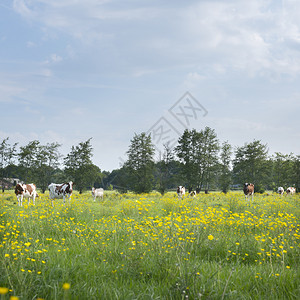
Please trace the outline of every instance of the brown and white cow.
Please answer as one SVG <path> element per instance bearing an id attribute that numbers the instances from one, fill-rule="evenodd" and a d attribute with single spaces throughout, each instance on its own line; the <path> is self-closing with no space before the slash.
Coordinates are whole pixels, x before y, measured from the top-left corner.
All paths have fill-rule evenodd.
<path id="1" fill-rule="evenodd" d="M 293 187 L 288 187 L 286 191 L 286 194 L 289 195 L 293 195 L 296 191 L 297 190 Z"/>
<path id="2" fill-rule="evenodd" d="M 51 199 L 52 205 L 53 207 L 53 199 L 59 199 L 63 198 L 63 202 L 65 205 L 65 199 L 66 197 L 69 199 L 69 203 L 70 201 L 73 190 L 73 182 L 71 181 L 67 183 L 58 184 L 52 183 L 48 186 L 50 199 Z"/>
<path id="3" fill-rule="evenodd" d="M 254 188 L 254 184 L 250 183 L 245 183 L 244 186 L 243 190 L 244 192 L 245 198 L 247 201 L 247 197 L 249 201 L 249 197 L 252 196 L 252 202 L 253 200 Z"/>
<path id="4" fill-rule="evenodd" d="M 182 198 L 183 195 L 185 195 L 185 187 L 183 186 L 178 186 L 177 189 L 177 194 L 179 198 Z"/>
<path id="5" fill-rule="evenodd" d="M 35 205 L 35 198 L 39 196 L 38 195 L 36 191 L 36 187 L 35 184 L 20 184 L 20 183 L 16 185 L 15 189 L 15 193 L 17 197 L 19 206 L 22 206 L 23 197 L 28 198 L 28 206 L 30 203 L 30 198 L 34 199 L 33 200 L 33 205 Z"/>

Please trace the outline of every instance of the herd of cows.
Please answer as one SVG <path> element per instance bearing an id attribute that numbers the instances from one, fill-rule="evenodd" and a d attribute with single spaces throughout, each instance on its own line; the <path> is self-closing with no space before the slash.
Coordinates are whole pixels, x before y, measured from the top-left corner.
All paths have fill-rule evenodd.
<path id="1" fill-rule="evenodd" d="M 52 183 L 48 186 L 49 192 L 49 196 L 53 207 L 54 205 L 53 200 L 56 199 L 62 198 L 64 204 L 66 198 L 70 200 L 73 190 L 73 182 L 71 181 L 67 183 L 58 184 Z M 31 198 L 35 206 L 35 200 L 38 195 L 36 188 L 36 185 L 32 183 L 33 184 L 17 184 L 15 188 L 15 193 L 17 197 L 19 206 L 22 206 L 23 198 L 28 198 L 28 206 L 30 203 Z M 253 201 L 254 189 L 254 184 L 250 183 L 245 183 L 243 188 L 245 199 L 249 199 L 251 195 Z M 95 202 L 97 197 L 101 198 L 103 200 L 104 191 L 103 188 L 97 188 L 99 189 L 92 188 L 92 195 Z M 177 194 L 180 199 L 185 193 L 185 186 L 177 186 Z M 297 190 L 293 187 L 288 187 L 286 190 L 286 195 L 293 195 Z M 201 191 L 197 190 L 195 191 L 189 191 L 189 196 L 194 197 Z M 277 191 L 278 194 L 283 195 L 284 193 L 284 187 L 279 187 Z"/>
<path id="2" fill-rule="evenodd" d="M 252 196 L 252 200 L 253 200 L 254 190 L 254 184 L 250 183 L 245 183 L 243 188 L 244 196 L 245 194 L 245 199 L 249 199 L 250 196 Z M 177 194 L 180 199 L 184 194 L 185 196 L 185 187 L 183 186 L 178 186 L 177 189 Z M 295 193 L 296 191 L 297 190 L 293 187 L 288 187 L 286 191 L 287 196 L 288 195 L 291 195 Z M 199 190 L 194 191 L 194 190 L 190 191 L 189 192 L 189 196 L 192 197 L 196 196 L 199 192 Z M 281 195 L 285 194 L 284 193 L 284 188 L 282 187 L 278 187 L 277 193 Z"/>

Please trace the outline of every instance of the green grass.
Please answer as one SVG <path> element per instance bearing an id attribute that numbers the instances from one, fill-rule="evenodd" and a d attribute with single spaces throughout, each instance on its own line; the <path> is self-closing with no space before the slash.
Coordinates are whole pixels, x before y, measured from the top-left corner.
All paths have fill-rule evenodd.
<path id="1" fill-rule="evenodd" d="M 2 295 L 1 300 L 15 295 L 21 299 L 226 299 L 300 299 L 299 227 L 300 205 L 300 194 L 289 197 L 280 197 L 276 195 L 255 195 L 253 203 L 246 203 L 242 193 L 235 192 L 225 195 L 220 193 L 202 194 L 194 198 L 178 199 L 175 193 L 168 193 L 162 197 L 158 192 L 145 195 L 106 193 L 103 201 L 98 200 L 94 202 L 90 193 L 74 194 L 70 204 L 62 205 L 62 200 L 56 200 L 53 209 L 47 195 L 41 194 L 36 205 L 18 207 L 12 191 L 0 195 L 0 287 L 9 288 L 8 294 Z M 70 283 L 70 290 L 63 290 L 63 283 Z"/>

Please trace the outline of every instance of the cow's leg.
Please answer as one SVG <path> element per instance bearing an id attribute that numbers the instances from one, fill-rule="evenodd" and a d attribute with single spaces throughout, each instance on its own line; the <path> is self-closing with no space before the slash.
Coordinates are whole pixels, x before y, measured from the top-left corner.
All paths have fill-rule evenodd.
<path id="1" fill-rule="evenodd" d="M 63 197 L 63 204 L 65 204 L 65 194 Z"/>
<path id="2" fill-rule="evenodd" d="M 35 195 L 33 195 L 33 205 L 35 205 Z"/>
<path id="3" fill-rule="evenodd" d="M 23 196 L 22 194 L 20 198 L 21 199 L 20 202 L 20 206 L 22 206 Z"/>

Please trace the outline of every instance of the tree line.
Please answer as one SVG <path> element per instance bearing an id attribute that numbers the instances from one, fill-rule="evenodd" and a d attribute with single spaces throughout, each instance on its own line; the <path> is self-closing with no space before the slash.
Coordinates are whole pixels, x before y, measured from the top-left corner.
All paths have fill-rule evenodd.
<path id="1" fill-rule="evenodd" d="M 91 143 L 91 138 L 72 147 L 70 153 L 64 157 L 59 153 L 60 143 L 50 143 L 42 146 L 39 141 L 35 140 L 17 149 L 17 144 L 10 145 L 9 138 L 3 139 L 0 145 L 0 178 L 4 183 L 6 178 L 18 178 L 26 182 L 34 182 L 44 193 L 49 183 L 54 182 L 74 181 L 76 188 L 80 193 L 93 187 L 102 187 L 106 189 L 116 189 L 121 192 L 132 191 L 139 193 L 147 193 L 154 189 L 163 194 L 168 190 L 174 189 L 179 185 L 184 185 L 189 190 L 205 191 L 214 190 L 220 190 L 226 193 L 229 189 L 240 188 L 244 182 L 254 183 L 256 192 L 263 192 L 267 189 L 274 190 L 281 186 L 285 187 L 294 186 L 299 192 L 300 184 L 300 155 L 277 153 L 269 155 L 268 145 L 257 139 L 234 148 L 226 141 L 221 144 L 214 129 L 206 127 L 202 130 L 185 130 L 178 140 L 177 146 L 172 148 L 166 143 L 159 159 L 155 161 L 155 149 L 150 136 L 145 133 L 134 134 L 127 151 L 127 159 L 121 168 L 111 171 L 103 171 L 92 162 L 93 150 Z"/>

